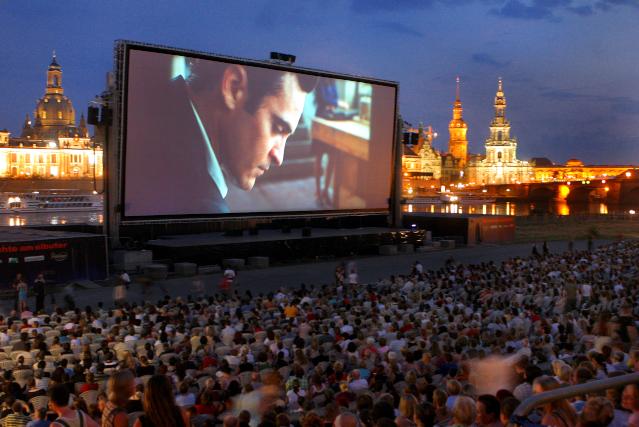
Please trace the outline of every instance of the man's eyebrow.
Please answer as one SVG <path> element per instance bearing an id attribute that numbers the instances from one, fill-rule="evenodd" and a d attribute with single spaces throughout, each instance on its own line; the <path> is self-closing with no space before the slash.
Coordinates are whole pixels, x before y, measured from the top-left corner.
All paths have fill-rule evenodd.
<path id="1" fill-rule="evenodd" d="M 272 113 L 272 122 L 275 128 L 276 127 L 281 127 L 282 129 L 282 133 L 286 134 L 290 134 L 294 131 L 293 130 L 291 126 L 286 120 L 279 116 L 275 113 Z"/>

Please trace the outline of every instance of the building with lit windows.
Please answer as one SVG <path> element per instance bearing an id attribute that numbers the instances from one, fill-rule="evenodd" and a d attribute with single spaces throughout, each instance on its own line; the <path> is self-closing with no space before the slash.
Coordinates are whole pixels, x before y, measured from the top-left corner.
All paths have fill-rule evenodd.
<path id="1" fill-rule="evenodd" d="M 64 93 L 62 82 L 62 70 L 54 53 L 51 63 L 48 67 L 45 94 L 38 101 L 32 118 L 27 114 L 20 136 L 13 138 L 8 130 L 0 130 L 0 178 L 18 179 L 22 178 L 37 179 L 101 179 L 103 175 L 103 149 L 95 144 L 89 134 L 84 116 L 80 117 L 80 122 L 77 126 L 75 112 L 71 101 Z"/>
<path id="2" fill-rule="evenodd" d="M 414 194 L 419 194 L 439 186 L 439 181 L 441 177 L 441 170 L 442 160 L 441 155 L 432 145 L 434 139 L 437 135 L 430 126 L 425 128 L 421 126 L 417 129 L 408 129 L 408 133 L 418 133 L 417 145 L 403 147 L 404 151 L 402 159 L 403 183 L 403 194 L 409 197 Z"/>
<path id="3" fill-rule="evenodd" d="M 517 139 L 511 136 L 511 125 L 505 114 L 506 106 L 506 100 L 503 88 L 503 82 L 501 77 L 498 81 L 498 88 L 494 101 L 495 115 L 490 125 L 490 134 L 485 143 L 486 154 L 483 159 L 475 158 L 467 164 L 466 177 L 466 182 L 478 184 L 510 184 L 528 182 L 534 179 L 533 169 L 528 162 L 517 159 Z"/>

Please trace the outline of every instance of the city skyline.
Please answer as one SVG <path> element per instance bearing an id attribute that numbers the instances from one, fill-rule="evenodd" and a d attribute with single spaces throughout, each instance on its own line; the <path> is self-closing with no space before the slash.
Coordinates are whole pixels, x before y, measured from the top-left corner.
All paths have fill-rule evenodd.
<path id="1" fill-rule="evenodd" d="M 574 156 L 588 163 L 627 164 L 639 161 L 639 84 L 633 77 L 639 65 L 639 54 L 632 45 L 639 35 L 634 23 L 639 15 L 638 2 L 619 0 L 468 0 L 453 2 L 438 0 L 384 2 L 354 0 L 347 2 L 279 2 L 275 8 L 272 2 L 185 2 L 179 9 L 166 2 L 138 2 L 133 6 L 117 0 L 108 6 L 72 1 L 52 7 L 46 2 L 0 2 L 0 16 L 5 24 L 0 30 L 4 42 L 0 50 L 5 65 L 0 83 L 0 127 L 19 134 L 26 113 L 32 114 L 35 99 L 41 96 L 47 67 L 54 48 L 65 73 L 65 88 L 76 107 L 78 118 L 90 100 L 104 89 L 106 72 L 112 69 L 113 40 L 127 39 L 263 60 L 271 50 L 289 52 L 299 57 L 296 65 L 398 81 L 400 85 L 400 114 L 410 123 L 432 125 L 439 135 L 434 146 L 445 152 L 448 139 L 447 127 L 455 97 L 455 77 L 462 77 L 461 98 L 468 127 L 469 153 L 482 153 L 492 113 L 492 102 L 498 77 L 503 77 L 513 135 L 519 139 L 520 158 L 547 157 L 559 164 Z"/>

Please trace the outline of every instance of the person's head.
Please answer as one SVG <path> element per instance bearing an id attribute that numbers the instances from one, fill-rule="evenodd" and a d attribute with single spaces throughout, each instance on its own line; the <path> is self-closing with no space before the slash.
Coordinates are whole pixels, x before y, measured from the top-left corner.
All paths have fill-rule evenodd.
<path id="1" fill-rule="evenodd" d="M 451 396 L 457 395 L 461 393 L 462 389 L 462 387 L 458 380 L 451 379 L 446 382 L 446 392 Z"/>
<path id="2" fill-rule="evenodd" d="M 579 417 L 579 427 L 606 427 L 611 423 L 614 417 L 614 408 L 612 403 L 604 397 L 592 397 L 587 400 Z"/>
<path id="3" fill-rule="evenodd" d="M 401 415 L 409 419 L 413 419 L 415 407 L 417 404 L 417 399 L 412 395 L 407 393 L 403 393 L 400 399 L 399 406 L 399 411 Z"/>
<path id="4" fill-rule="evenodd" d="M 174 399 L 173 390 L 171 383 L 168 377 L 164 375 L 154 375 L 148 381 L 145 390 L 143 401 L 143 407 L 152 424 L 158 427 L 168 427 L 172 425 L 171 421 L 175 412 L 176 407 Z"/>
<path id="5" fill-rule="evenodd" d="M 463 426 L 471 426 L 475 422 L 476 416 L 476 407 L 475 403 L 472 398 L 465 396 L 458 396 L 455 401 L 452 412 L 454 422 Z"/>
<path id="6" fill-rule="evenodd" d="M 437 408 L 445 408 L 448 395 L 446 392 L 440 389 L 436 389 L 433 393 L 433 403 L 436 409 Z"/>
<path id="7" fill-rule="evenodd" d="M 520 403 L 520 401 L 514 397 L 508 397 L 500 402 L 500 420 L 503 425 L 508 425 L 510 418 Z"/>
<path id="8" fill-rule="evenodd" d="M 223 427 L 237 427 L 238 425 L 238 419 L 236 416 L 232 415 L 228 415 L 224 418 L 223 423 Z"/>
<path id="9" fill-rule="evenodd" d="M 622 403 L 621 405 L 624 409 L 635 412 L 635 411 L 639 411 L 639 387 L 635 384 L 628 384 L 624 389 L 622 395 Z"/>
<path id="10" fill-rule="evenodd" d="M 498 421 L 499 421 L 500 411 L 500 405 L 499 400 L 494 396 L 489 394 L 485 394 L 478 397 L 476 403 L 477 415 L 476 424 L 479 426 L 489 425 Z"/>
<path id="11" fill-rule="evenodd" d="M 355 414 L 348 412 L 343 412 L 335 418 L 333 423 L 333 427 L 360 427 L 360 423 L 359 419 Z"/>
<path id="12" fill-rule="evenodd" d="M 61 413 L 59 411 L 69 405 L 69 392 L 67 387 L 63 384 L 55 384 L 48 389 L 49 403 L 52 410 L 57 413 Z"/>
<path id="13" fill-rule="evenodd" d="M 261 175 L 274 164 L 279 166 L 283 162 L 286 139 L 295 131 L 301 116 L 307 94 L 313 90 L 317 81 L 316 77 L 284 71 L 266 69 L 235 64 L 222 65 L 218 62 L 202 60 L 194 60 L 192 64 L 192 72 L 189 84 L 192 98 L 208 132 L 214 149 L 223 168 L 228 177 L 243 190 L 251 190 L 257 177 Z"/>
<path id="14" fill-rule="evenodd" d="M 47 410 L 45 407 L 41 407 L 34 411 L 34 416 L 36 420 L 42 420 L 46 419 Z"/>
<path id="15" fill-rule="evenodd" d="M 108 400 L 118 406 L 124 406 L 128 400 L 135 392 L 135 378 L 133 374 L 130 370 L 126 369 L 124 370 L 118 371 L 110 376 L 107 385 L 107 392 Z"/>
<path id="16" fill-rule="evenodd" d="M 436 418 L 436 414 L 434 406 L 427 402 L 423 402 L 425 403 L 420 404 L 415 407 L 415 411 L 413 421 L 417 427 L 428 427 L 434 425 Z"/>

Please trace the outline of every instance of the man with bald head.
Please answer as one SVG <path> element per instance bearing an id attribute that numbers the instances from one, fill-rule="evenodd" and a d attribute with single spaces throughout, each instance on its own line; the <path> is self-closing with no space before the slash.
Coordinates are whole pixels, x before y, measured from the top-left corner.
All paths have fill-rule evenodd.
<path id="1" fill-rule="evenodd" d="M 350 412 L 344 412 L 336 417 L 333 423 L 333 427 L 362 427 L 359 418 L 354 414 Z"/>

